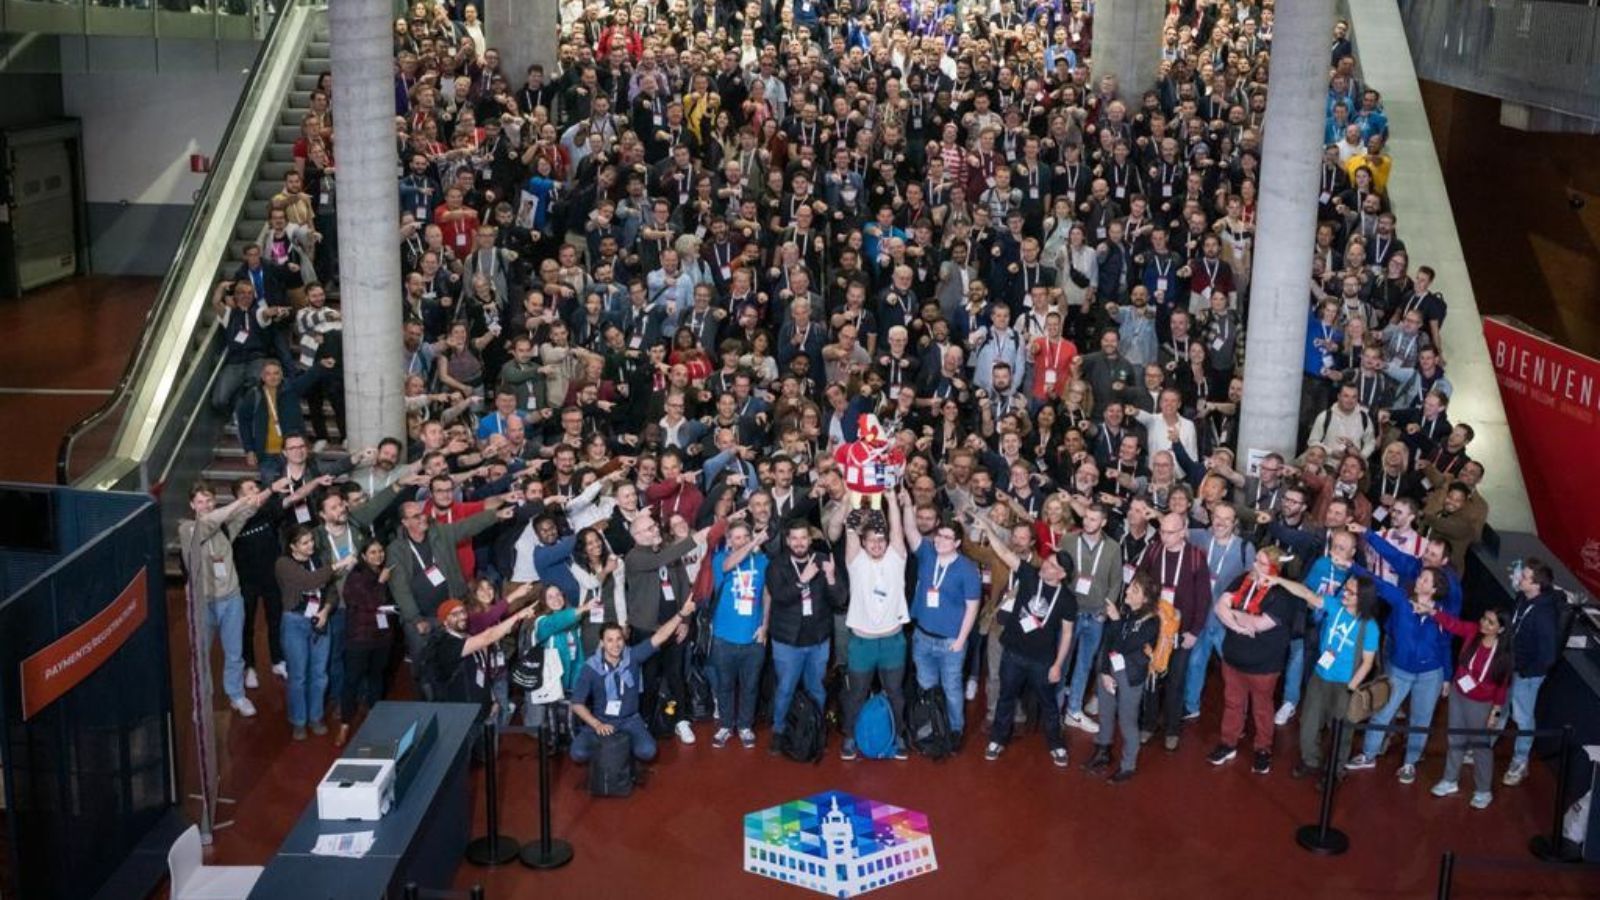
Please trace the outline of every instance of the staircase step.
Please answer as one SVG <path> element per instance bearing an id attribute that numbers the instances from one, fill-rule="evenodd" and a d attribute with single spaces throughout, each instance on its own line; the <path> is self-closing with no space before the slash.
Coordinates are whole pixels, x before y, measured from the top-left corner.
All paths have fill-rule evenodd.
<path id="1" fill-rule="evenodd" d="M 235 224 L 235 238 L 251 241 L 258 239 L 266 225 L 265 220 L 242 219 Z"/>
<path id="2" fill-rule="evenodd" d="M 251 186 L 251 196 L 254 200 L 261 201 L 269 201 L 282 189 L 282 185 L 277 182 L 257 181 Z"/>
<path id="3" fill-rule="evenodd" d="M 294 158 L 293 153 L 293 141 L 288 142 L 275 142 L 269 145 L 266 154 L 266 159 L 273 162 L 292 162 Z"/>
<path id="4" fill-rule="evenodd" d="M 288 96 L 288 107 L 296 109 L 310 109 L 311 89 L 301 90 L 296 89 L 290 92 Z"/>
<path id="5" fill-rule="evenodd" d="M 235 259 L 242 260 L 244 256 L 245 248 L 254 241 L 240 240 L 235 240 L 230 243 L 229 248 L 231 256 Z"/>
<path id="6" fill-rule="evenodd" d="M 278 121 L 280 125 L 286 125 L 294 127 L 298 135 L 302 124 L 309 110 L 304 108 L 298 109 L 286 106 L 280 112 Z"/>
<path id="7" fill-rule="evenodd" d="M 315 73 L 308 74 L 296 74 L 294 82 L 294 89 L 298 91 L 303 91 L 308 92 L 316 88 L 319 76 Z"/>
<path id="8" fill-rule="evenodd" d="M 273 161 L 269 160 L 261 164 L 258 170 L 258 177 L 275 183 L 282 183 L 289 172 L 295 169 L 293 162 Z"/>
<path id="9" fill-rule="evenodd" d="M 321 74 L 331 71 L 331 60 L 327 58 L 309 58 L 301 60 L 300 71 L 303 74 Z"/>
<path id="10" fill-rule="evenodd" d="M 331 44 L 325 39 L 321 40 L 314 40 L 308 44 L 305 55 L 307 59 L 331 59 Z"/>
<path id="11" fill-rule="evenodd" d="M 292 152 L 292 145 L 300 136 L 300 129 L 298 125 L 277 125 L 274 129 L 274 137 L 276 142 L 282 143 L 290 145 Z"/>
<path id="12" fill-rule="evenodd" d="M 270 198 L 258 200 L 250 200 L 246 201 L 242 215 L 247 218 L 262 221 L 266 221 L 270 204 Z"/>

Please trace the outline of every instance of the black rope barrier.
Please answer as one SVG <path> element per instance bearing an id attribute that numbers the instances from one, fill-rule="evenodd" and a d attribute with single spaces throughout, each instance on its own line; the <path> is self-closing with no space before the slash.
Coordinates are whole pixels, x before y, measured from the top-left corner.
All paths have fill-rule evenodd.
<path id="1" fill-rule="evenodd" d="M 486 791 L 486 834 L 471 841 L 466 848 L 465 859 L 476 866 L 497 866 L 505 864 L 518 857 L 522 845 L 518 839 L 500 833 L 499 827 L 498 774 L 498 736 L 495 721 L 491 717 L 483 723 Z"/>

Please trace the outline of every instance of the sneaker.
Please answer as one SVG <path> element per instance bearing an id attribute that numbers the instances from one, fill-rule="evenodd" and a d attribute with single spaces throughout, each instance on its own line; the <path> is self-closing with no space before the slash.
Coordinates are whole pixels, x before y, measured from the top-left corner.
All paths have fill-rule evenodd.
<path id="1" fill-rule="evenodd" d="M 1175 751 L 1179 748 L 1180 742 L 1179 735 L 1173 734 L 1165 735 L 1164 742 L 1164 746 L 1167 751 L 1171 752 Z"/>
<path id="2" fill-rule="evenodd" d="M 990 741 L 986 747 L 984 757 L 986 761 L 993 761 L 998 760 L 1004 750 L 1003 745 L 996 742 Z"/>
<path id="3" fill-rule="evenodd" d="M 1130 780 L 1134 777 L 1134 770 L 1128 769 L 1123 769 L 1113 774 L 1107 779 L 1109 784 L 1123 784 Z"/>
<path id="4" fill-rule="evenodd" d="M 296 741 L 305 741 L 307 738 L 306 728 L 302 725 L 295 725 L 292 729 L 292 739 Z"/>
<path id="5" fill-rule="evenodd" d="M 719 727 L 715 732 L 712 739 L 712 747 L 719 749 L 725 747 L 733 735 L 732 729 L 724 727 Z"/>
<path id="6" fill-rule="evenodd" d="M 1507 786 L 1516 786 L 1521 784 L 1525 779 L 1528 773 L 1528 764 L 1526 760 L 1519 761 L 1514 760 L 1503 776 L 1503 784 Z"/>
<path id="7" fill-rule="evenodd" d="M 1264 750 L 1256 750 L 1253 756 L 1252 773 L 1260 775 L 1268 774 L 1271 770 L 1272 764 L 1272 757 L 1270 751 Z"/>
<path id="8" fill-rule="evenodd" d="M 1434 785 L 1430 792 L 1434 797 L 1446 797 L 1454 795 L 1460 790 L 1456 781 L 1442 780 Z"/>
<path id="9" fill-rule="evenodd" d="M 757 744 L 755 732 L 751 729 L 747 728 L 743 728 L 738 731 L 739 738 L 744 749 L 754 749 Z"/>
<path id="10" fill-rule="evenodd" d="M 1050 752 L 1051 760 L 1055 766 L 1064 768 L 1069 765 L 1069 758 L 1068 751 L 1064 748 L 1059 748 Z"/>
<path id="11" fill-rule="evenodd" d="M 1346 769 L 1353 771 L 1366 770 L 1374 768 L 1376 763 L 1374 759 L 1363 753 L 1358 753 L 1347 762 Z"/>
<path id="12" fill-rule="evenodd" d="M 1474 793 L 1469 804 L 1473 809 L 1485 809 L 1492 803 L 1493 797 L 1492 792 L 1483 791 Z"/>
<path id="13" fill-rule="evenodd" d="M 1141 730 L 1139 740 L 1141 745 L 1147 744 L 1152 739 L 1153 735 L 1152 731 Z"/>
<path id="14" fill-rule="evenodd" d="M 843 742 L 840 751 L 840 758 L 844 761 L 855 761 L 858 757 L 858 752 L 855 743 L 852 739 L 847 738 Z"/>
<path id="15" fill-rule="evenodd" d="M 1474 765 L 1474 760 L 1475 758 L 1473 754 L 1468 754 L 1463 758 L 1462 765 L 1465 767 L 1470 767 Z"/>
<path id="16" fill-rule="evenodd" d="M 1197 720 L 1201 714 L 1199 710 L 1195 710 L 1191 711 L 1186 711 L 1182 717 L 1182 721 L 1190 721 Z"/>
<path id="17" fill-rule="evenodd" d="M 1411 764 L 1404 764 L 1399 769 L 1397 775 L 1398 781 L 1402 784 L 1410 784 L 1414 783 L 1417 774 L 1415 765 Z"/>
<path id="18" fill-rule="evenodd" d="M 272 674 L 281 679 L 287 680 L 287 673 L 286 664 L 280 661 L 271 665 L 271 670 Z"/>
<path id="19" fill-rule="evenodd" d="M 231 701 L 230 704 L 235 711 L 242 717 L 248 718 L 253 717 L 257 714 L 257 710 L 252 701 L 242 696 Z"/>
<path id="20" fill-rule="evenodd" d="M 1080 713 L 1075 714 L 1069 711 L 1063 716 L 1063 724 L 1068 727 L 1079 729 L 1089 734 L 1098 734 L 1098 724 L 1086 714 Z"/>
<path id="21" fill-rule="evenodd" d="M 898 761 L 904 761 L 909 759 L 909 753 L 904 743 L 897 743 L 894 752 L 894 759 Z"/>
<path id="22" fill-rule="evenodd" d="M 1302 779 L 1313 773 L 1313 770 L 1302 762 L 1296 762 L 1291 771 L 1291 777 L 1295 779 Z"/>
<path id="23" fill-rule="evenodd" d="M 1274 721 L 1275 725 L 1281 727 L 1287 724 L 1295 715 L 1297 707 L 1294 703 L 1285 702 L 1279 707 L 1274 716 Z"/>
<path id="24" fill-rule="evenodd" d="M 260 688 L 260 682 L 255 670 L 252 666 L 251 668 L 246 668 L 244 676 L 244 685 L 246 689 L 252 690 Z"/>
<path id="25" fill-rule="evenodd" d="M 679 741 L 684 744 L 691 745 L 696 743 L 696 738 L 691 725 L 687 720 L 682 720 L 677 723 L 674 730 Z"/>
<path id="26" fill-rule="evenodd" d="M 1092 774 L 1100 774 L 1110 765 L 1111 757 L 1109 747 L 1097 745 L 1091 757 L 1084 765 L 1084 770 Z"/>
<path id="27" fill-rule="evenodd" d="M 978 692 L 978 681 L 974 678 L 969 678 L 965 684 L 965 700 L 970 701 L 975 700 Z"/>
<path id="28" fill-rule="evenodd" d="M 1223 744 L 1219 744 L 1207 757 L 1207 761 L 1213 765 L 1221 765 L 1230 761 L 1236 757 L 1237 753 L 1236 748 Z"/>
<path id="29" fill-rule="evenodd" d="M 328 729 L 322 721 L 315 721 L 310 723 L 309 728 L 312 733 L 319 736 L 325 735 L 328 733 Z"/>

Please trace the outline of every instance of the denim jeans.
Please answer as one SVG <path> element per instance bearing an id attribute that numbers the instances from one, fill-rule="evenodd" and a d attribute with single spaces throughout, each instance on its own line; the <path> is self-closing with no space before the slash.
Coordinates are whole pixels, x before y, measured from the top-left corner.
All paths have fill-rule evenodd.
<path id="1" fill-rule="evenodd" d="M 328 662 L 332 643 L 327 635 L 315 633 L 312 620 L 298 611 L 284 611 L 281 631 L 287 671 L 287 704 L 290 723 L 295 726 L 303 726 L 310 722 L 321 722 L 324 714 L 324 702 L 328 686 Z"/>
<path id="2" fill-rule="evenodd" d="M 1305 681 L 1305 639 L 1297 637 L 1290 640 L 1284 679 L 1284 689 L 1283 694 L 1284 702 L 1299 707 L 1302 698 Z"/>
<path id="3" fill-rule="evenodd" d="M 787 713 L 797 686 L 802 684 L 820 709 L 825 706 L 826 696 L 823 681 L 827 665 L 830 646 L 826 641 L 808 646 L 792 645 L 774 641 L 772 645 L 773 662 L 777 680 L 773 713 L 773 733 L 778 734 L 784 732 Z"/>
<path id="4" fill-rule="evenodd" d="M 964 687 L 962 673 L 965 652 L 951 649 L 951 640 L 932 637 L 919 629 L 914 633 L 912 654 L 918 685 L 925 690 L 938 685 L 943 689 L 947 705 L 947 715 L 952 732 L 959 734 L 964 731 Z"/>
<path id="5" fill-rule="evenodd" d="M 344 607 L 341 605 L 330 614 L 327 635 L 330 642 L 328 669 L 328 695 L 335 700 L 342 697 L 346 676 L 345 651 L 346 616 Z"/>
<path id="6" fill-rule="evenodd" d="M 717 700 L 717 711 L 720 728 L 752 729 L 754 723 L 757 691 L 766 649 L 761 643 L 738 644 L 715 638 L 712 649 L 710 662 L 715 673 L 713 684 Z"/>
<path id="7" fill-rule="evenodd" d="M 1517 730 L 1531 730 L 1535 728 L 1535 707 L 1539 691 L 1546 676 L 1528 677 L 1513 675 L 1510 690 L 1511 718 Z M 1512 764 L 1526 764 L 1530 756 L 1533 744 L 1533 737 L 1519 736 L 1514 740 Z"/>
<path id="8" fill-rule="evenodd" d="M 226 597 L 208 603 L 208 629 L 216 633 L 222 644 L 224 654 L 223 689 L 231 701 L 245 697 L 243 648 L 244 606 L 242 594 L 236 592 Z"/>
<path id="9" fill-rule="evenodd" d="M 611 723 L 617 731 L 628 735 L 632 743 L 632 752 L 635 759 L 647 762 L 656 758 L 657 744 L 649 729 L 640 715 L 636 714 Z M 589 760 L 599 745 L 599 735 L 586 724 L 579 726 L 574 737 L 570 752 L 571 757 L 575 762 L 583 763 Z"/>
<path id="10" fill-rule="evenodd" d="M 1074 655 L 1067 690 L 1065 708 L 1073 716 L 1080 716 L 1105 624 L 1096 612 L 1080 612 L 1076 618 L 1072 641 L 1075 649 L 1069 650 Z"/>
<path id="11" fill-rule="evenodd" d="M 1198 712 L 1207 675 L 1209 661 L 1214 654 L 1220 654 L 1224 633 L 1224 629 L 1213 610 L 1208 613 L 1207 621 L 1194 647 L 1190 653 L 1186 675 L 1183 705 L 1185 713 Z"/>
<path id="12" fill-rule="evenodd" d="M 1391 695 L 1387 704 L 1372 716 L 1371 723 L 1375 725 L 1386 725 L 1392 722 L 1402 703 L 1410 696 L 1408 726 L 1430 727 L 1446 673 L 1442 668 L 1420 673 L 1415 673 L 1391 666 L 1388 672 L 1391 685 Z M 1424 732 L 1414 732 L 1407 735 L 1403 764 L 1415 765 L 1421 757 L 1429 735 Z M 1369 757 L 1376 757 L 1386 732 L 1370 730 L 1365 733 L 1362 753 Z"/>

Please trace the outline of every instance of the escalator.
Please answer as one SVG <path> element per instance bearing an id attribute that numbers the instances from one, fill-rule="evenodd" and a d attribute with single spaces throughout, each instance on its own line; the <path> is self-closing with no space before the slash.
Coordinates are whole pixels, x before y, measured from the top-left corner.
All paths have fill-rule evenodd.
<path id="1" fill-rule="evenodd" d="M 222 136 L 212 169 L 198 195 L 175 258 L 146 317 L 135 351 L 106 404 L 69 429 L 58 450 L 57 482 L 82 488 L 150 492 L 157 496 L 170 529 L 186 511 L 185 487 L 198 476 L 217 480 L 222 501 L 227 501 L 233 483 L 247 472 L 231 419 L 215 413 L 207 400 L 222 359 L 220 336 L 209 298 L 219 278 L 231 278 L 243 261 L 245 247 L 262 237 L 270 198 L 283 188 L 285 175 L 293 168 L 293 147 L 319 77 L 331 69 L 325 3 L 307 0 L 283 3 L 267 30 L 238 103 Z"/>

